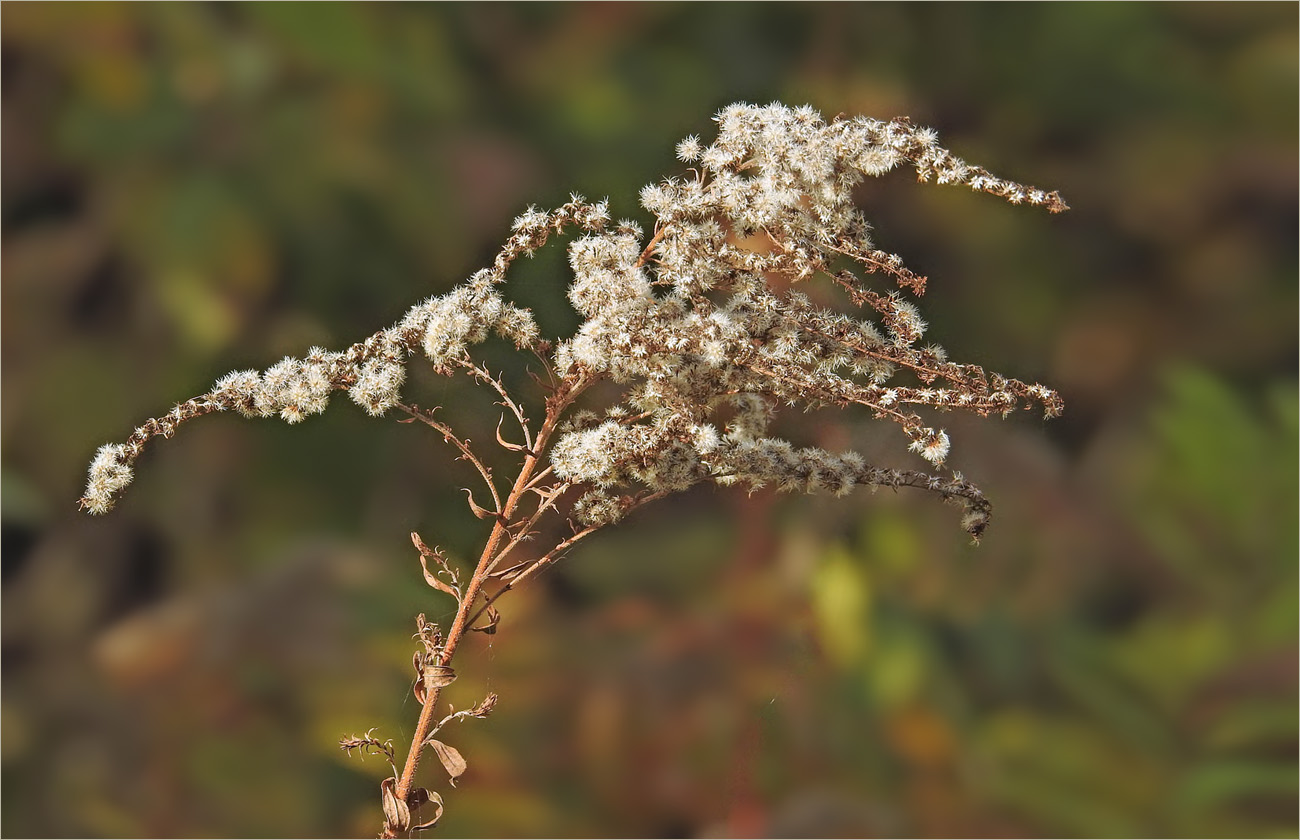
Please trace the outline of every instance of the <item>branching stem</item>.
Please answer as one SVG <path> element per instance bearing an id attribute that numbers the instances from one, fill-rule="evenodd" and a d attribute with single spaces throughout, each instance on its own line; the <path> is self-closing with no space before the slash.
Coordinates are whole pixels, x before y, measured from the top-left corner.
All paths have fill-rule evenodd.
<path id="1" fill-rule="evenodd" d="M 539 466 L 540 456 L 553 436 L 565 412 L 587 387 L 590 381 L 580 381 L 567 389 L 559 391 L 548 400 L 546 418 L 534 441 L 533 452 L 527 454 L 510 493 L 502 505 L 493 490 L 500 514 L 494 525 L 463 594 L 455 617 L 442 646 L 438 664 L 449 669 L 460 642 L 489 605 L 503 593 L 498 591 L 475 612 L 474 605 L 490 576 L 503 541 L 510 536 L 508 523 L 512 522 L 519 504 L 529 490 Z M 411 796 L 415 776 L 432 727 L 441 693 L 441 687 L 435 687 L 426 694 L 402 773 L 397 781 L 394 793 L 399 801 L 406 802 Z M 469 460 L 489 479 L 486 469 L 465 445 L 442 424 L 416 409 L 402 405 L 402 409 L 441 432 L 457 445 Z M 558 552 L 572 545 L 580 536 L 576 535 L 557 546 Z M 382 837 L 395 837 L 387 824 Z M 530 568 L 520 579 L 535 570 Z"/>

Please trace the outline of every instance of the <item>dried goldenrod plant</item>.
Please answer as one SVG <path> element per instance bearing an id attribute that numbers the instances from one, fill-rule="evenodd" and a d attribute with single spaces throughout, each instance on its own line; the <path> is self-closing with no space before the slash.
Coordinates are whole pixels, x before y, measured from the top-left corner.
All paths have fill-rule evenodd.
<path id="1" fill-rule="evenodd" d="M 473 569 L 460 570 L 412 533 L 427 584 L 457 600 L 456 616 L 445 632 L 419 615 L 414 663 L 420 718 L 400 773 L 391 743 L 368 734 L 342 740 L 342 748 L 386 756 L 394 770 L 381 786 L 384 838 L 428 828 L 443 814 L 440 794 L 415 785 L 416 768 L 427 749 L 435 753 L 453 781 L 467 768 L 461 753 L 435 736 L 452 720 L 487 716 L 497 701 L 493 694 L 469 710 L 439 712 L 440 691 L 454 679 L 453 658 L 467 631 L 495 629 L 501 597 L 544 570 L 585 537 L 653 501 L 701 482 L 844 495 L 858 487 L 918 487 L 962 508 L 961 526 L 977 540 L 990 522 L 990 502 L 964 477 L 873 466 L 856 453 L 798 447 L 768 432 L 780 410 L 855 405 L 897 424 L 912 451 L 937 468 L 949 453 L 950 437 L 921 418 L 917 408 L 1003 416 L 1020 407 L 1039 406 L 1050 418 L 1063 409 L 1057 392 L 949 359 L 937 344 L 921 344 L 927 326 L 903 292 L 919 297 L 926 283 L 896 256 L 876 248 L 851 192 L 861 181 L 907 163 L 922 180 L 957 185 L 1058 212 L 1068 209 L 1059 195 L 996 177 L 939 147 L 935 134 L 904 119 L 837 118 L 827 123 L 811 107 L 762 106 L 734 104 L 717 113 L 718 135 L 711 145 L 689 136 L 675 150 L 691 172 L 642 189 L 640 202 L 656 219 L 650 239 L 632 221 L 611 222 L 607 203 L 573 199 L 552 212 L 530 208 L 517 218 L 494 263 L 448 293 L 417 303 L 399 322 L 338 353 L 316 348 L 265 370 L 231 372 L 207 392 L 142 425 L 123 443 L 104 445 L 93 460 L 81 507 L 102 514 L 131 479 L 133 464 L 152 439 L 170 436 L 186 421 L 220 410 L 296 423 L 325 410 L 333 392 L 341 390 L 373 416 L 395 411 L 432 428 L 479 472 L 486 496 L 467 491 L 470 510 L 492 527 Z M 494 391 L 517 431 L 497 429 L 496 442 L 518 458 L 514 479 L 502 483 L 465 437 L 401 395 L 408 359 L 419 354 L 440 375 L 465 375 Z M 565 232 L 578 232 L 567 248 L 573 274 L 567 296 L 584 321 L 569 337 L 543 337 L 531 311 L 509 302 L 502 292 L 512 263 Z M 495 333 L 527 353 L 537 393 L 515 394 L 471 350 Z M 864 321 L 815 304 L 792 286 L 826 278 L 871 315 Z M 899 288 L 884 293 L 868 287 L 865 274 L 883 274 Z M 549 516 L 561 524 L 550 541 L 534 540 Z"/>

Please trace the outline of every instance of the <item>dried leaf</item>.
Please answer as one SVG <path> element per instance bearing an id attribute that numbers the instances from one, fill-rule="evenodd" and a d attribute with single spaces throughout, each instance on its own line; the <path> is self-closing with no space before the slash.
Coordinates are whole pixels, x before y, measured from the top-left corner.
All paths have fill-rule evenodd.
<path id="1" fill-rule="evenodd" d="M 422 555 L 420 559 L 424 577 L 427 584 L 434 588 L 453 596 L 459 602 L 461 598 L 460 592 L 454 587 L 438 579 L 435 574 L 431 573 L 427 565 L 427 559 Z"/>
<path id="2" fill-rule="evenodd" d="M 427 564 L 428 558 L 433 557 L 444 570 L 450 571 L 446 561 L 439 552 L 429 549 L 417 532 L 411 532 L 411 539 L 420 554 L 420 561 L 426 583 L 436 589 L 453 596 L 459 602 L 461 598 L 461 594 L 458 588 L 439 579 L 436 574 L 430 571 Z"/>
<path id="3" fill-rule="evenodd" d="M 411 831 L 421 831 L 434 827 L 444 813 L 444 805 L 442 797 L 436 792 L 421 788 L 412 792 L 412 806 L 417 808 L 429 801 L 434 803 L 436 810 L 432 819 L 412 827 Z M 416 793 L 420 794 L 419 803 L 416 802 Z"/>
<path id="4" fill-rule="evenodd" d="M 528 566 L 536 562 L 534 558 L 517 563 L 506 569 L 491 572 L 491 577 L 499 578 L 503 579 L 517 575 L 521 571 Z"/>
<path id="5" fill-rule="evenodd" d="M 384 780 L 381 784 L 381 796 L 386 826 L 392 833 L 399 834 L 407 832 L 410 826 L 410 809 L 407 803 L 398 799 L 394 791 L 396 779 L 391 777 Z"/>
<path id="6" fill-rule="evenodd" d="M 498 514 L 481 507 L 475 503 L 471 489 L 466 488 L 461 488 L 463 492 L 466 492 L 469 506 L 473 515 L 482 520 L 488 519 L 499 518 Z"/>
<path id="7" fill-rule="evenodd" d="M 458 677 L 451 666 L 433 664 L 431 665 L 425 664 L 423 672 L 423 684 L 426 691 L 430 691 L 448 686 Z"/>
<path id="8" fill-rule="evenodd" d="M 499 611 L 489 605 L 486 609 L 488 623 L 486 625 L 470 628 L 471 631 L 480 632 L 490 635 L 494 635 L 500 620 L 500 616 Z"/>
<path id="9" fill-rule="evenodd" d="M 458 750 L 436 739 L 430 739 L 425 742 L 433 748 L 444 767 L 447 771 L 453 787 L 457 778 L 467 770 L 467 763 Z"/>
<path id="10" fill-rule="evenodd" d="M 429 549 L 417 532 L 411 532 L 411 538 L 414 545 L 422 556 L 432 556 L 435 552 Z"/>
<path id="11" fill-rule="evenodd" d="M 502 415 L 498 423 L 496 431 L 496 440 L 500 445 L 510 451 L 522 451 L 529 455 L 535 454 L 524 445 L 508 443 L 501 435 L 501 426 L 504 420 L 504 415 Z"/>
<path id="12" fill-rule="evenodd" d="M 416 700 L 420 705 L 424 705 L 427 688 L 425 674 L 425 665 L 427 654 L 418 651 L 413 654 L 413 665 L 416 676 L 413 687 L 413 693 Z"/>

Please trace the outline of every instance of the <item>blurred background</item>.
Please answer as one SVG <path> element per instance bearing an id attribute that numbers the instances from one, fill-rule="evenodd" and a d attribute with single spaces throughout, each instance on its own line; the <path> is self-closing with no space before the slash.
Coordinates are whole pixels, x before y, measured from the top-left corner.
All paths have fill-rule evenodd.
<path id="1" fill-rule="evenodd" d="M 910 115 L 961 156 L 1006 177 L 1060 190 L 1074 209 L 1055 217 L 964 190 L 919 185 L 902 169 L 862 189 L 879 244 L 931 279 L 920 309 L 953 358 L 1060 389 L 1067 409 L 1060 420 L 940 418 L 955 440 L 950 466 L 978 482 L 996 506 L 985 541 L 971 547 L 953 510 L 922 494 L 861 494 L 838 500 L 695 489 L 594 538 L 537 584 L 505 599 L 500 632 L 462 647 L 450 699 L 459 709 L 497 691 L 498 711 L 443 733 L 470 763 L 456 790 L 430 758 L 421 779 L 446 797 L 445 836 L 1296 836 L 1297 822 L 1297 10 L 1294 4 L 8 4 L 3 5 L 3 568 L 2 825 L 5 836 L 374 836 L 385 762 L 344 756 L 337 739 L 373 728 L 403 751 L 418 711 L 409 691 L 415 613 L 446 623 L 453 604 L 423 584 L 408 532 L 470 559 L 486 532 L 456 490 L 474 480 L 432 430 L 367 417 L 346 399 L 300 426 L 215 415 L 150 448 L 117 511 L 94 519 L 75 510 L 92 452 L 235 370 L 361 339 L 490 262 L 516 213 L 581 192 L 648 226 L 636 190 L 681 170 L 672 146 L 689 132 L 712 138 L 711 116 L 730 101 L 810 103 L 824 114 Z M 856 449 L 882 465 L 919 467 L 894 426 L 835 412 L 794 417 L 782 428 L 801 443 Z M 563 243 L 514 268 L 509 289 L 565 329 Z M 455 382 L 414 374 L 406 395 L 465 423 L 487 401 Z M 468 437 L 489 441 L 496 416 Z"/>

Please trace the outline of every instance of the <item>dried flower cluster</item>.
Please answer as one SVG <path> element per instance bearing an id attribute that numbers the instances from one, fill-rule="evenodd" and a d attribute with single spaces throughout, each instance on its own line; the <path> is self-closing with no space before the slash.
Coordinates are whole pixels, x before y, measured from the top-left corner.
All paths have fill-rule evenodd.
<path id="1" fill-rule="evenodd" d="M 858 405 L 899 425 L 911 450 L 935 466 L 942 465 L 952 445 L 947 434 L 924 421 L 914 407 L 1001 415 L 1036 404 L 1052 417 L 1063 409 L 1055 391 L 948 360 L 940 346 L 922 343 L 927 325 L 903 293 L 922 294 L 926 283 L 895 255 L 876 249 L 851 194 L 860 181 L 906 164 L 923 180 L 954 184 L 1057 212 L 1067 209 L 1059 195 L 995 177 L 940 148 L 933 132 L 900 119 L 885 122 L 864 118 L 823 120 L 812 108 L 735 104 L 717 114 L 718 136 L 711 146 L 689 136 L 676 149 L 693 174 L 643 188 L 640 202 L 656 219 L 649 242 L 632 221 L 611 222 L 606 202 L 590 203 L 579 196 L 552 212 L 530 208 L 517 219 L 494 264 L 452 291 L 413 306 L 400 322 L 339 353 L 314 348 L 302 359 L 287 358 L 267 370 L 229 373 L 208 392 L 139 427 L 124 444 L 104 445 L 95 456 L 82 507 L 104 513 L 131 478 L 132 464 L 152 437 L 169 437 L 182 422 L 217 410 L 295 422 L 324 410 L 333 391 L 342 390 L 373 416 L 395 408 L 435 428 L 480 470 L 492 496 L 493 508 L 470 507 L 497 524 L 468 586 L 450 586 L 425 569 L 429 584 L 456 597 L 461 607 L 451 631 L 417 657 L 417 671 L 447 667 L 459 638 L 499 596 L 593 530 L 621 519 L 632 508 L 700 482 L 843 495 L 858 487 L 921 487 L 964 506 L 963 528 L 977 539 L 988 524 L 990 505 L 978 489 L 961 477 L 871 466 L 857 453 L 798 447 L 768 432 L 779 409 Z M 400 402 L 406 363 L 418 353 L 442 374 L 462 372 L 497 390 L 520 424 L 524 444 L 499 443 L 525 457 L 514 487 L 504 496 L 466 442 L 427 412 Z M 509 265 L 572 228 L 581 234 L 569 244 L 569 300 L 584 320 L 573 336 L 544 340 L 531 313 L 502 297 Z M 533 428 L 519 403 L 468 352 L 494 333 L 537 355 L 550 386 L 541 428 Z M 504 570 L 503 560 L 564 500 L 574 531 L 537 557 Z M 386 832 L 410 829 L 401 808 L 431 798 L 409 782 L 429 727 L 424 725 L 402 778 L 385 790 Z M 863 320 L 821 306 L 791 285 L 825 276 L 872 316 Z M 621 400 L 597 413 L 582 408 L 578 397 L 599 380 L 622 385 Z M 880 293 L 864 282 L 869 273 L 884 274 L 898 289 Z M 507 581 L 481 604 L 474 602 L 492 576 Z M 439 687 L 417 693 L 428 714 Z M 449 566 L 416 538 L 422 556 Z M 536 497 L 530 513 L 520 505 L 524 497 Z"/>
<path id="2" fill-rule="evenodd" d="M 641 230 L 629 221 L 610 228 L 606 203 L 587 204 L 579 197 L 552 214 L 531 209 L 516 220 L 512 234 L 494 265 L 454 290 L 413 307 L 399 324 L 337 354 L 314 347 L 303 360 L 287 358 L 263 373 L 241 371 L 224 376 L 211 391 L 138 428 L 125 444 L 102 446 L 92 465 L 83 507 L 101 514 L 131 478 L 131 465 L 150 437 L 171 435 L 181 422 L 212 411 L 235 410 L 248 417 L 279 417 L 292 424 L 325 409 L 332 391 L 342 390 L 374 416 L 397 405 L 408 354 L 421 349 L 437 371 L 450 373 L 470 346 L 497 332 L 522 348 L 539 346 L 539 330 L 529 311 L 507 304 L 498 290 L 510 263 L 572 224 L 587 232 L 568 249 L 574 274 L 568 297 L 587 322 L 554 350 L 557 375 L 585 380 L 605 376 L 629 385 L 627 401 L 597 426 L 573 430 L 559 440 L 551 456 L 558 475 L 594 485 L 582 507 L 594 518 L 617 518 L 607 492 L 637 482 L 653 490 L 678 491 L 700 480 L 844 494 L 857 485 L 906 484 L 909 476 L 870 468 L 854 452 L 835 455 L 764 436 L 776 407 L 859 404 L 900 424 L 917 453 L 938 466 L 949 453 L 950 439 L 902 406 L 921 405 L 1005 414 L 1024 402 L 1040 402 L 1051 417 L 1062 409 L 1056 392 L 947 361 L 939 346 L 917 347 L 927 326 L 911 303 L 869 290 L 851 270 L 833 268 L 836 257 L 848 257 L 868 272 L 885 271 L 904 287 L 920 293 L 925 281 L 904 268 L 901 259 L 873 248 L 869 225 L 852 201 L 852 189 L 867 175 L 881 175 L 903 162 L 913 165 L 921 178 L 959 184 L 1058 212 L 1066 207 L 1058 195 L 997 178 L 938 147 L 934 133 L 902 119 L 885 122 L 863 118 L 825 122 L 811 109 L 736 104 L 718 114 L 719 137 L 707 148 L 691 136 L 677 146 L 681 159 L 701 165 L 696 177 L 645 187 L 640 199 L 657 220 L 653 243 L 643 251 Z M 824 273 L 878 313 L 878 321 L 859 321 L 811 304 L 805 295 L 776 290 L 769 277 L 803 280 Z M 948 387 L 885 387 L 904 368 L 926 385 L 942 380 Z M 724 407 L 735 413 L 724 432 L 713 421 Z M 946 491 L 973 495 L 971 486 L 951 481 Z M 745 247 L 760 232 L 761 247 Z"/>

